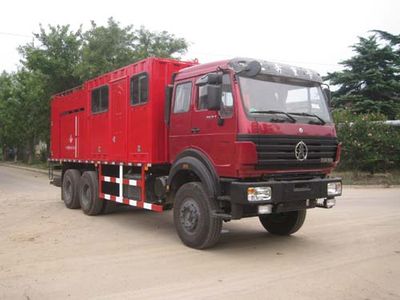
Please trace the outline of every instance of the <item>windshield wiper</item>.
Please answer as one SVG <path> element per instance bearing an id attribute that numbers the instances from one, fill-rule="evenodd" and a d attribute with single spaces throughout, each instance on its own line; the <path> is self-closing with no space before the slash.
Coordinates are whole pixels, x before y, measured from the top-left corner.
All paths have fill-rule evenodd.
<path id="1" fill-rule="evenodd" d="M 322 119 L 322 118 L 315 114 L 302 112 L 303 113 L 293 112 L 288 112 L 288 114 L 303 116 L 315 117 L 316 118 L 319 120 L 321 125 L 325 125 L 326 123 L 326 121 Z"/>
<path id="2" fill-rule="evenodd" d="M 249 111 L 252 113 L 269 114 L 282 114 L 286 116 L 290 121 L 292 123 L 296 123 L 296 119 L 294 118 L 289 114 L 283 111 L 273 110 L 259 110 L 261 111 L 256 110 L 254 111 Z"/>

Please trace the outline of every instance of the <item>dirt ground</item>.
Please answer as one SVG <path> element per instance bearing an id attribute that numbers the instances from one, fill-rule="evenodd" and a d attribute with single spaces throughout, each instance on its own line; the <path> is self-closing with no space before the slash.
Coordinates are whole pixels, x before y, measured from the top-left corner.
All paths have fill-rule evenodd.
<path id="1" fill-rule="evenodd" d="M 400 299 L 400 188 L 355 188 L 345 187 L 344 196 L 338 199 L 336 208 L 330 210 L 320 209 L 309 210 L 304 227 L 296 234 L 290 237 L 276 237 L 266 233 L 255 218 L 245 219 L 224 224 L 222 239 L 215 248 L 204 251 L 190 249 L 182 245 L 175 232 L 171 212 L 161 213 L 132 209 L 121 209 L 112 214 L 93 217 L 86 216 L 79 210 L 67 210 L 60 198 L 60 189 L 49 185 L 46 175 L 0 166 L 0 299 L 281 299 Z"/>

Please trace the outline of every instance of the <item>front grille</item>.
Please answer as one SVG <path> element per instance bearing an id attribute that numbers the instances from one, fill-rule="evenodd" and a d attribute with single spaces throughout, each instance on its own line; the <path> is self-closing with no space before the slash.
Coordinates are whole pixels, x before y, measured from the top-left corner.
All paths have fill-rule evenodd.
<path id="1" fill-rule="evenodd" d="M 332 166 L 332 165 L 335 160 L 338 143 L 336 138 L 330 137 L 291 136 L 262 135 L 241 134 L 243 135 L 238 135 L 238 141 L 250 141 L 256 144 L 258 163 L 256 169 L 285 170 L 294 169 L 318 169 Z M 307 159 L 300 161 L 295 157 L 295 147 L 302 140 L 306 145 L 308 150 Z"/>

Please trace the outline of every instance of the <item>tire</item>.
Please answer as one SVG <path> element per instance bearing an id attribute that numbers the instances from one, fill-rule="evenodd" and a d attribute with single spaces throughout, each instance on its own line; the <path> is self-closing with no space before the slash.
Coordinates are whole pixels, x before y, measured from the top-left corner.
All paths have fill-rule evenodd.
<path id="1" fill-rule="evenodd" d="M 82 176 L 80 183 L 79 196 L 80 204 L 83 212 L 88 215 L 97 215 L 101 213 L 104 207 L 105 201 L 99 198 L 98 191 L 98 183 L 97 172 L 93 171 L 85 171 Z"/>
<path id="2" fill-rule="evenodd" d="M 293 211 L 273 214 L 259 216 L 260 221 L 264 228 L 270 233 L 276 235 L 290 235 L 298 231 L 302 226 L 305 220 L 306 214 L 306 210 L 301 210 L 297 211 Z"/>
<path id="3" fill-rule="evenodd" d="M 192 248 L 199 249 L 203 249 L 211 247 L 217 243 L 221 235 L 222 223 L 222 219 L 212 216 L 211 212 L 216 209 L 216 203 L 210 200 L 203 186 L 200 182 L 190 182 L 181 186 L 176 195 L 174 206 L 174 221 L 177 232 L 178 235 L 184 244 Z"/>
<path id="4" fill-rule="evenodd" d="M 66 207 L 71 209 L 75 209 L 80 208 L 79 195 L 79 186 L 81 175 L 79 171 L 75 169 L 69 169 L 64 173 L 61 192 L 62 194 L 62 200 L 63 200 Z"/>

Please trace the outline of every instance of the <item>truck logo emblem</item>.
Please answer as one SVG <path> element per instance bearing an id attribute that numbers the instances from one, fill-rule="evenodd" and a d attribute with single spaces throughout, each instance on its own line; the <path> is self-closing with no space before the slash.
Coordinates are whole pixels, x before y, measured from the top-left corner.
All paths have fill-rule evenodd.
<path id="1" fill-rule="evenodd" d="M 295 147 L 295 155 L 296 159 L 300 161 L 304 161 L 307 157 L 308 153 L 308 149 L 306 144 L 302 141 L 299 141 Z"/>

